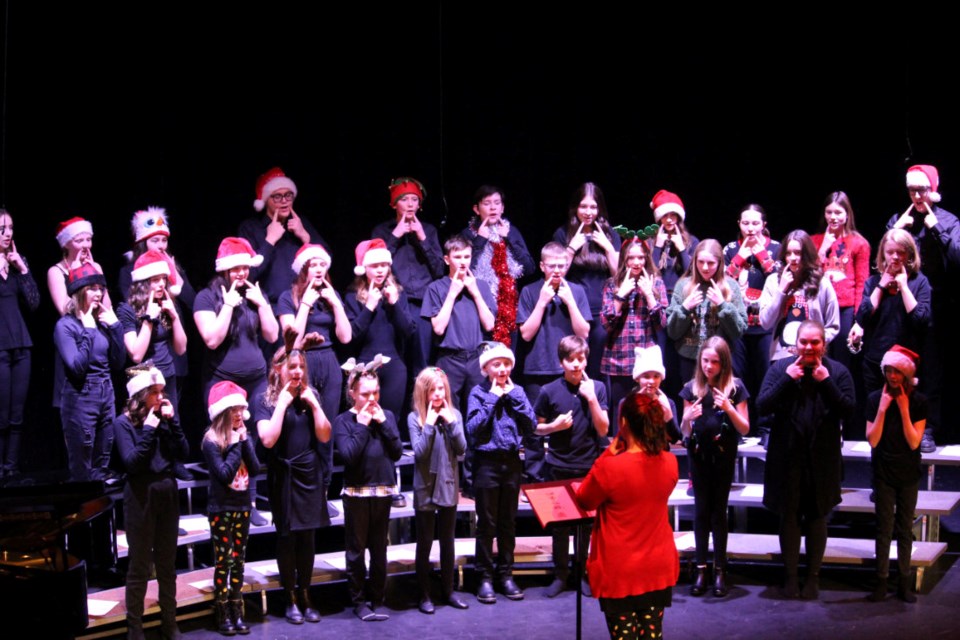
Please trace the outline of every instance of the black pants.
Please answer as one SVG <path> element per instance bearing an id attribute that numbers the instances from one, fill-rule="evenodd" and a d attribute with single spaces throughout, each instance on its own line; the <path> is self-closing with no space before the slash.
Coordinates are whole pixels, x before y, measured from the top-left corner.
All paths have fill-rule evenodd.
<path id="1" fill-rule="evenodd" d="M 806 529 L 806 554 L 809 575 L 819 575 L 827 540 L 827 521 L 829 514 L 816 514 L 814 490 L 810 485 L 809 479 L 805 479 L 805 473 L 810 473 L 800 464 L 793 464 L 788 470 L 788 476 L 780 522 L 779 539 L 787 578 L 797 577 L 802 532 Z"/>
<path id="2" fill-rule="evenodd" d="M 520 482 L 523 466 L 517 452 L 486 452 L 478 451 L 475 455 L 474 480 L 477 520 L 475 563 L 483 581 L 492 581 L 495 574 L 498 580 L 503 580 L 512 576 L 515 544 L 515 523 L 518 504 Z M 498 550 L 495 569 L 493 546 L 494 536 L 497 540 Z"/>
<path id="3" fill-rule="evenodd" d="M 566 582 L 570 575 L 569 539 L 574 530 L 574 527 L 554 526 L 552 530 L 552 550 L 556 579 Z M 569 469 L 546 465 L 548 480 L 565 480 L 585 477 L 589 473 L 589 469 Z M 578 557 L 582 560 L 586 559 L 591 535 L 592 525 L 585 525 L 583 534 L 580 538 L 579 543 Z"/>
<path id="4" fill-rule="evenodd" d="M 176 480 L 171 476 L 154 476 L 146 477 L 130 475 L 124 490 L 124 516 L 129 550 L 125 594 L 128 623 L 139 626 L 144 612 L 144 598 L 153 563 L 158 585 L 158 602 L 164 623 L 175 622 L 177 605 L 176 596 L 176 558 L 179 515 L 179 500 Z"/>
<path id="5" fill-rule="evenodd" d="M 688 456 L 695 497 L 695 512 L 694 529 L 696 548 L 696 563 L 703 566 L 707 563 L 710 533 L 713 532 L 714 552 L 714 563 L 717 568 L 725 568 L 727 560 L 728 520 L 728 502 L 736 461 L 736 442 L 732 446 L 732 456 L 719 453 L 705 457 L 698 454 L 692 454 Z"/>
<path id="6" fill-rule="evenodd" d="M 297 588 L 306 589 L 310 587 L 312 579 L 315 551 L 315 529 L 291 531 L 283 535 L 277 534 L 277 561 L 281 587 L 287 592 Z"/>
<path id="7" fill-rule="evenodd" d="M 898 567 L 900 576 L 909 576 L 911 571 L 911 558 L 913 537 L 912 528 L 919 487 L 919 478 L 914 484 L 903 487 L 896 487 L 885 482 L 875 476 L 873 482 L 877 523 L 876 556 L 878 576 L 885 577 L 889 576 L 889 553 L 891 541 L 895 533 L 897 541 Z"/>
<path id="8" fill-rule="evenodd" d="M 355 605 L 364 605 L 364 582 L 366 571 L 364 552 L 369 549 L 370 556 L 369 580 L 367 584 L 369 591 L 369 601 L 374 608 L 383 604 L 386 585 L 387 567 L 387 544 L 391 497 L 356 497 L 344 496 L 345 550 L 348 589 L 351 600 Z"/>
<path id="9" fill-rule="evenodd" d="M 449 598 L 453 591 L 455 560 L 455 531 L 457 507 L 451 506 L 416 511 L 416 574 L 422 597 L 430 597 L 430 575 L 431 571 L 430 554 L 434 537 L 435 524 L 439 523 L 440 570 L 443 599 Z"/>

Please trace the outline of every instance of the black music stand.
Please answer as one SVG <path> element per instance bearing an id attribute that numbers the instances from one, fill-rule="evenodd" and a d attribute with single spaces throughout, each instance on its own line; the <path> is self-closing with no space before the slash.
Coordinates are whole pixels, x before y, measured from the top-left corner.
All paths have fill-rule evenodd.
<path id="1" fill-rule="evenodd" d="M 582 632 L 582 592 L 581 583 L 584 575 L 583 566 L 585 558 L 581 557 L 581 540 L 586 533 L 584 527 L 595 519 L 595 512 L 582 509 L 576 501 L 576 492 L 583 478 L 522 485 L 521 489 L 543 528 L 549 531 L 558 526 L 574 526 L 574 576 L 576 587 L 576 639 L 580 640 Z"/>

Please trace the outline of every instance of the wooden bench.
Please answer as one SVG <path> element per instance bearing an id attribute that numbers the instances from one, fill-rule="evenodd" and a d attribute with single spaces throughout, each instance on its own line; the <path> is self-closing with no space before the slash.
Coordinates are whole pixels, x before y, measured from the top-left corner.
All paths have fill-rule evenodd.
<path id="1" fill-rule="evenodd" d="M 728 555 L 731 560 L 755 562 L 781 562 L 778 536 L 769 534 L 731 533 L 728 542 Z M 874 540 L 829 538 L 824 556 L 824 563 L 869 566 L 874 560 Z M 179 574 L 177 578 L 177 607 L 186 607 L 213 601 L 213 567 Z M 125 619 L 124 589 L 121 587 L 88 595 L 88 611 L 103 613 L 89 616 L 89 629 L 120 623 Z M 260 593 L 263 609 L 266 610 L 266 592 L 280 588 L 276 559 L 246 563 L 244 593 Z M 548 565 L 552 563 L 552 539 L 548 536 L 517 537 L 515 563 L 523 573 L 522 565 Z M 343 550 L 315 555 L 312 585 L 345 580 L 345 556 Z M 917 569 L 917 585 L 920 589 L 924 569 L 933 565 L 946 552 L 947 544 L 939 542 L 914 542 L 911 565 Z M 388 546 L 388 575 L 411 573 L 414 569 L 416 543 L 407 543 Z M 463 584 L 462 568 L 474 563 L 475 539 L 460 538 L 455 541 L 456 562 L 460 570 L 460 584 Z M 692 532 L 675 532 L 674 536 L 681 559 L 688 560 L 694 557 L 695 545 Z M 158 613 L 156 580 L 150 580 L 145 601 L 145 616 Z M 439 543 L 434 541 L 430 559 L 436 569 L 439 565 Z M 896 558 L 895 544 L 891 549 L 891 560 Z M 205 611 L 195 615 L 207 615 Z"/>

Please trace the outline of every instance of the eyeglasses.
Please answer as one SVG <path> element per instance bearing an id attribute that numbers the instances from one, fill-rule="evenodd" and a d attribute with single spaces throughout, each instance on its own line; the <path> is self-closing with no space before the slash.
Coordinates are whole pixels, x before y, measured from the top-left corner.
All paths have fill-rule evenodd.
<path id="1" fill-rule="evenodd" d="M 275 203 L 285 202 L 291 202 L 295 199 L 295 194 L 291 191 L 283 193 L 274 193 L 270 195 L 270 199 Z"/>

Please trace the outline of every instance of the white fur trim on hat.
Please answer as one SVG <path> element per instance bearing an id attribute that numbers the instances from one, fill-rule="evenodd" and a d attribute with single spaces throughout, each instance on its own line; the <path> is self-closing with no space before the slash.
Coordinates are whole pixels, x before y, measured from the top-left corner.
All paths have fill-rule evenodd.
<path id="1" fill-rule="evenodd" d="M 215 268 L 217 272 L 223 272 L 238 266 L 256 267 L 262 264 L 264 256 L 256 254 L 248 241 L 242 238 L 230 237 L 232 238 L 226 238 L 221 242 L 215 264 Z"/>
<path id="2" fill-rule="evenodd" d="M 132 377 L 126 384 L 126 388 L 129 398 L 142 390 L 155 385 L 165 385 L 166 383 L 163 374 L 156 368 L 151 367 L 147 370 L 139 373 Z"/>
<path id="3" fill-rule="evenodd" d="M 886 352 L 882 358 L 881 365 L 881 372 L 885 367 L 889 366 L 897 370 L 912 381 L 912 385 L 915 386 L 919 383 L 916 377 L 917 362 L 919 355 L 899 345 L 894 345 L 891 349 Z"/>
<path id="4" fill-rule="evenodd" d="M 132 231 L 135 243 L 145 240 L 156 235 L 163 235 L 169 237 L 170 233 L 165 209 L 151 206 L 144 210 L 134 212 L 131 222 Z"/>
<path id="5" fill-rule="evenodd" d="M 169 263 L 165 259 L 161 259 L 150 261 L 132 270 L 131 275 L 132 282 L 140 282 L 159 275 L 164 275 L 169 278 L 171 274 Z M 172 292 L 175 296 L 178 292 Z"/>
<path id="6" fill-rule="evenodd" d="M 254 207 L 256 211 L 263 211 L 267 198 L 276 191 L 282 188 L 287 188 L 291 190 L 296 198 L 297 192 L 297 188 L 295 184 L 289 177 L 284 175 L 274 177 L 267 181 L 262 188 L 258 198 L 254 202 Z"/>
<path id="7" fill-rule="evenodd" d="M 92 223 L 86 220 L 78 218 L 61 228 L 57 233 L 56 238 L 61 248 L 71 241 L 73 238 L 82 233 L 88 233 L 93 234 Z"/>
<path id="8" fill-rule="evenodd" d="M 325 259 L 329 265 L 332 261 L 330 255 L 321 245 L 308 244 L 310 245 L 303 245 L 300 250 L 296 253 L 292 266 L 292 271 L 297 274 L 302 270 L 303 266 L 313 259 Z"/>
<path id="9" fill-rule="evenodd" d="M 514 354 L 510 348 L 500 342 L 485 342 L 486 349 L 481 352 L 479 356 L 479 363 L 482 374 L 486 377 L 485 366 L 491 361 L 498 358 L 505 358 L 511 361 L 511 365 L 515 364 L 515 358 Z"/>
<path id="10" fill-rule="evenodd" d="M 237 393 L 224 396 L 216 402 L 208 407 L 208 415 L 211 421 L 223 412 L 230 408 L 240 406 L 245 409 L 249 406 L 246 400 L 240 393 Z"/>
<path id="11" fill-rule="evenodd" d="M 651 372 L 659 373 L 661 377 L 665 377 L 665 370 L 661 350 L 659 346 L 655 345 L 647 348 L 635 347 L 635 360 L 632 377 L 636 380 L 644 373 Z"/>

